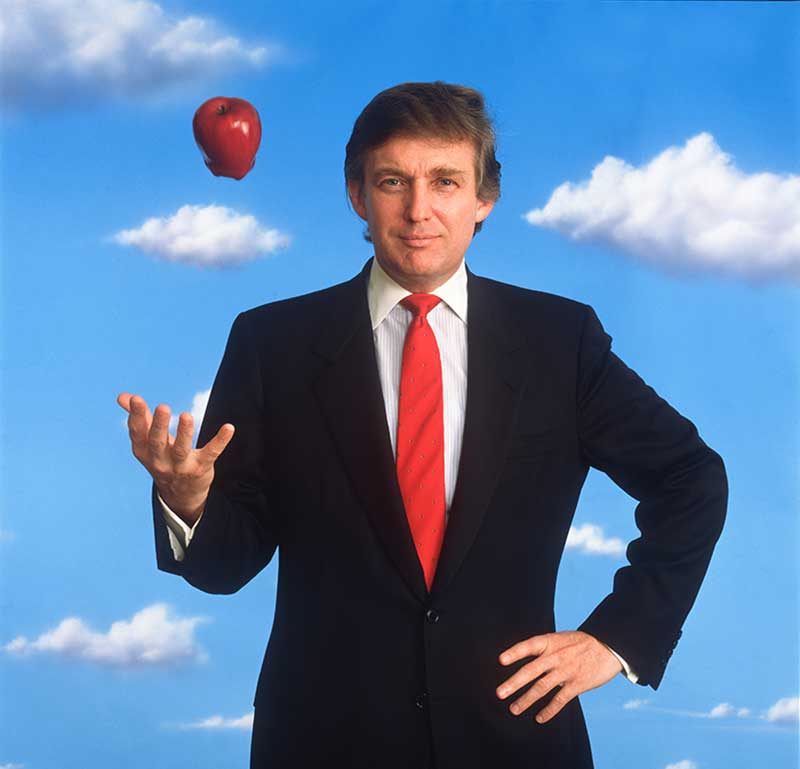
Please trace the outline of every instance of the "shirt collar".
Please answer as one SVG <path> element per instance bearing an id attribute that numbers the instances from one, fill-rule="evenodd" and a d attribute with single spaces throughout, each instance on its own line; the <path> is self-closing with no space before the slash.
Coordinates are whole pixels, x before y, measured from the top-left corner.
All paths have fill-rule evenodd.
<path id="1" fill-rule="evenodd" d="M 368 302 L 373 330 L 378 327 L 395 306 L 404 298 L 412 293 L 400 285 L 383 270 L 377 259 L 373 257 L 368 284 Z M 466 325 L 467 319 L 467 275 L 463 258 L 456 272 L 445 282 L 430 293 L 442 299 L 460 318 Z"/>

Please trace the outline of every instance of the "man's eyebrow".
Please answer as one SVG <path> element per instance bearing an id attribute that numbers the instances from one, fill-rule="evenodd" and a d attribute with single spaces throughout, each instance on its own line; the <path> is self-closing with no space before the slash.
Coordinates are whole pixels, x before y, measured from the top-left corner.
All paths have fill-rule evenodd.
<path id="1" fill-rule="evenodd" d="M 438 166 L 431 170 L 430 175 L 435 177 L 448 176 L 464 176 L 465 172 L 457 168 L 444 166 Z M 373 176 L 381 176 L 388 175 L 405 177 L 407 173 L 396 167 L 387 165 L 376 168 L 373 172 Z"/>
<path id="2" fill-rule="evenodd" d="M 403 176 L 406 174 L 398 168 L 391 166 L 382 166 L 373 170 L 373 175 L 376 176 L 390 175 L 395 176 Z"/>
<path id="3" fill-rule="evenodd" d="M 444 166 L 440 166 L 433 169 L 431 175 L 436 176 L 464 176 L 465 172 L 457 168 Z"/>

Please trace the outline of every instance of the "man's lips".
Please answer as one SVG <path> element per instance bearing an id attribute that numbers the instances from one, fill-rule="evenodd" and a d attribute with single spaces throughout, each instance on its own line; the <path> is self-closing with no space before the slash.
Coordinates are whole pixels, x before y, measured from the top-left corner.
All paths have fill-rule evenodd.
<path id="1" fill-rule="evenodd" d="M 401 240 L 408 245 L 417 247 L 426 245 L 440 236 L 436 235 L 418 235 L 399 236 Z"/>

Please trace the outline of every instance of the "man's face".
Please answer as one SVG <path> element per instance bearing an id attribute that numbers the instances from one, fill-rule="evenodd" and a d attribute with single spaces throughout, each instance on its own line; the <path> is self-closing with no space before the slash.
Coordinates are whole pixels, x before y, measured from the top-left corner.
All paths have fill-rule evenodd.
<path id="1" fill-rule="evenodd" d="M 416 137 L 397 136 L 366 154 L 363 186 L 349 180 L 348 188 L 353 206 L 360 217 L 367 221 L 379 264 L 395 281 L 410 291 L 428 293 L 446 281 L 457 270 L 472 239 L 475 224 L 486 219 L 494 204 L 477 198 L 474 145 L 469 140 L 453 141 Z"/>

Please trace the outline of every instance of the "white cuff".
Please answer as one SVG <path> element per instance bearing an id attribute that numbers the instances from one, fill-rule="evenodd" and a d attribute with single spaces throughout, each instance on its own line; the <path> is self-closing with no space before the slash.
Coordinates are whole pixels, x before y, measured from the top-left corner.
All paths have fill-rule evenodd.
<path id="1" fill-rule="evenodd" d="M 185 554 L 185 550 L 188 548 L 197 525 L 202 517 L 202 513 L 191 528 L 175 513 L 166 505 L 159 492 L 157 490 L 157 496 L 162 508 L 165 522 L 167 526 L 169 539 L 173 554 L 176 561 L 183 561 Z"/>
<path id="2" fill-rule="evenodd" d="M 638 676 L 631 668 L 623 657 L 618 654 L 606 644 L 605 645 L 620 662 L 623 669 L 619 672 L 622 674 L 630 681 L 633 683 L 638 683 Z"/>

